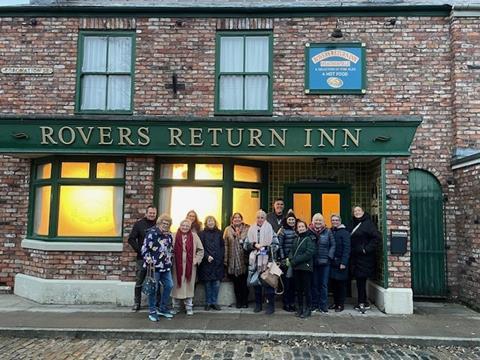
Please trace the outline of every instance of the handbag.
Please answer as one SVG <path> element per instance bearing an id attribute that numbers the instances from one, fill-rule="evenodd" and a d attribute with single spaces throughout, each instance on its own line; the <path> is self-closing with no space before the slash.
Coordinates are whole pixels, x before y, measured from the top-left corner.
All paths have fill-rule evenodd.
<path id="1" fill-rule="evenodd" d="M 267 269 L 263 272 L 261 273 L 260 277 L 262 281 L 275 289 L 279 288 L 278 287 L 279 280 L 281 276 L 283 273 L 279 266 L 275 263 L 277 262 L 272 261 L 267 264 Z"/>
<path id="2" fill-rule="evenodd" d="M 155 271 L 154 266 L 153 264 L 147 264 L 147 272 L 144 280 L 142 286 L 142 291 L 145 295 L 149 296 L 154 294 L 156 291 L 156 284 L 154 272 Z"/>
<path id="3" fill-rule="evenodd" d="M 249 273 L 249 275 L 247 281 L 247 286 L 251 287 L 258 286 L 262 285 L 260 280 L 260 276 L 258 271 L 254 271 L 253 273 Z"/>

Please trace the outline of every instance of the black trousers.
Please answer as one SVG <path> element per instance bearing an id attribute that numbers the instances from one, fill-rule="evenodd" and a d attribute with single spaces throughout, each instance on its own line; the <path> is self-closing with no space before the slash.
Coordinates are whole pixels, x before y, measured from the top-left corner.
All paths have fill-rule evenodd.
<path id="1" fill-rule="evenodd" d="M 339 305 L 344 305 L 346 296 L 347 288 L 347 280 L 339 280 L 331 278 L 332 279 L 330 279 L 333 290 L 333 294 L 334 304 L 338 306 Z"/>
<path id="2" fill-rule="evenodd" d="M 249 290 L 247 284 L 247 275 L 246 273 L 238 276 L 230 275 L 231 280 L 232 280 L 234 287 L 234 291 L 236 300 L 236 304 L 240 306 L 248 305 L 248 298 Z"/>
<path id="3" fill-rule="evenodd" d="M 356 283 L 358 295 L 358 303 L 367 303 L 366 286 L 366 284 L 367 278 L 363 277 L 357 277 L 356 279 Z"/>
<path id="4" fill-rule="evenodd" d="M 305 305 L 307 309 L 311 307 L 311 292 L 312 272 L 310 271 L 298 270 L 294 270 L 294 275 L 293 280 L 294 280 L 297 298 L 297 301 L 300 306 L 303 306 L 305 300 Z"/>

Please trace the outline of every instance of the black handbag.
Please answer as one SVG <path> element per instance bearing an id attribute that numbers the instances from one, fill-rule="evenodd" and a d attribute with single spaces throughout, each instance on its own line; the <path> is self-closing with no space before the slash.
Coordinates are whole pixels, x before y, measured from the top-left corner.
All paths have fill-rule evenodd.
<path id="1" fill-rule="evenodd" d="M 142 286 L 142 291 L 146 296 L 152 295 L 156 292 L 156 288 L 155 273 L 155 269 L 153 264 L 147 264 L 147 272 L 144 280 Z"/>

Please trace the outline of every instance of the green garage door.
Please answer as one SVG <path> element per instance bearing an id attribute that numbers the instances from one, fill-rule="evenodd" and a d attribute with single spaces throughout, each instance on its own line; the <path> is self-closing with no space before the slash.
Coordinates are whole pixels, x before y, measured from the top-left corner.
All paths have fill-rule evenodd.
<path id="1" fill-rule="evenodd" d="M 414 296 L 421 297 L 442 297 L 446 295 L 446 284 L 445 279 L 446 275 L 445 264 L 445 247 L 443 225 L 443 200 L 441 186 L 435 177 L 431 174 L 427 172 L 419 170 L 411 170 L 409 176 L 410 200 L 411 239 L 412 283 Z"/>

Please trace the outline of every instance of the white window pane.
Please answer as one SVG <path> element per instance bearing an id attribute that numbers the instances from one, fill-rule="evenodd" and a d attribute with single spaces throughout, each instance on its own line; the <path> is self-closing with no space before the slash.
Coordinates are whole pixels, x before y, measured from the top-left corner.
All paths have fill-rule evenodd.
<path id="1" fill-rule="evenodd" d="M 243 76 L 221 76 L 220 81 L 220 110 L 243 110 Z"/>
<path id="2" fill-rule="evenodd" d="M 51 186 L 43 186 L 37 188 L 35 192 L 35 199 L 34 222 L 34 233 L 38 235 L 48 235 L 50 213 L 51 195 Z"/>
<path id="3" fill-rule="evenodd" d="M 268 76 L 247 76 L 245 80 L 245 110 L 268 110 Z"/>
<path id="4" fill-rule="evenodd" d="M 109 40 L 108 63 L 108 72 L 130 72 L 131 66 L 131 37 L 111 37 Z"/>
<path id="5" fill-rule="evenodd" d="M 84 51 L 82 71 L 85 72 L 104 72 L 106 69 L 107 40 L 106 37 L 84 37 Z"/>
<path id="6" fill-rule="evenodd" d="M 82 82 L 82 95 L 81 110 L 105 110 L 106 87 L 107 77 L 102 75 L 89 75 L 83 77 Z"/>
<path id="7" fill-rule="evenodd" d="M 220 41 L 220 72 L 243 72 L 244 48 L 244 41 L 243 37 L 222 37 Z"/>
<path id="8" fill-rule="evenodd" d="M 130 110 L 131 92 L 131 87 L 130 76 L 109 76 L 108 81 L 108 110 Z"/>
<path id="9" fill-rule="evenodd" d="M 268 72 L 269 68 L 269 37 L 247 37 L 246 39 L 245 72 Z"/>

